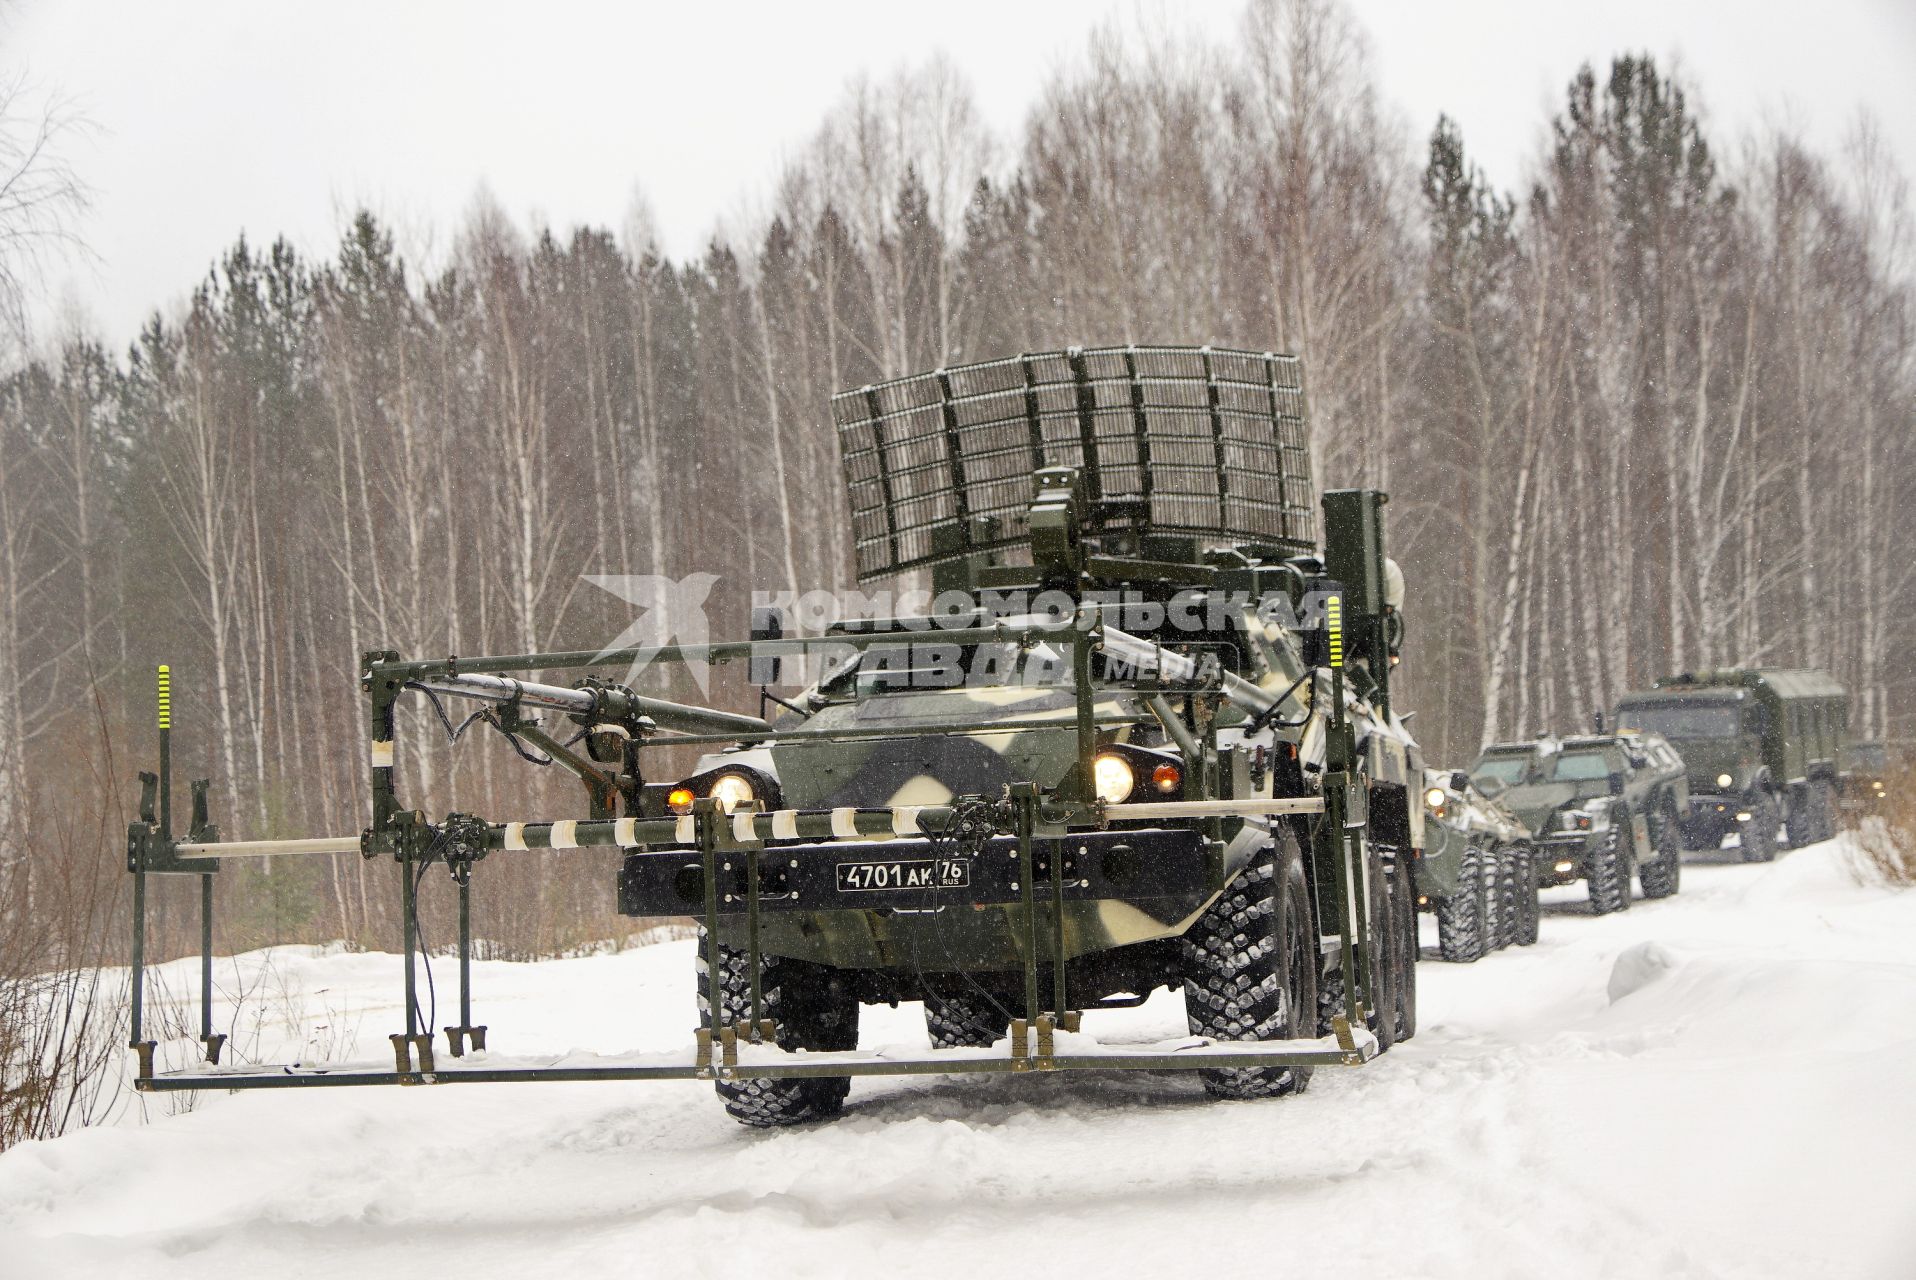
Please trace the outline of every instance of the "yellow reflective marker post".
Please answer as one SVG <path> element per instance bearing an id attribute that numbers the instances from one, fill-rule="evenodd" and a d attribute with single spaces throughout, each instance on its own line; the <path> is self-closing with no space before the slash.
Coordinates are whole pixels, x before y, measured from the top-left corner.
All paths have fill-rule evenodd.
<path id="1" fill-rule="evenodd" d="M 170 666 L 162 664 L 157 667 L 157 706 L 158 728 L 162 730 L 170 729 Z"/>
<path id="2" fill-rule="evenodd" d="M 1342 627 L 1341 596 L 1333 594 L 1327 597 L 1324 604 L 1328 639 L 1328 650 L 1329 666 L 1334 669 L 1341 669 L 1344 664 L 1344 643 Z"/>

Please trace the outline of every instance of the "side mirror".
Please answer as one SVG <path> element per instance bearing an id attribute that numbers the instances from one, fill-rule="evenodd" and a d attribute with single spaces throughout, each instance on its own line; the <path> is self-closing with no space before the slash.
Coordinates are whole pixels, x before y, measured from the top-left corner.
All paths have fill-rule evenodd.
<path id="1" fill-rule="evenodd" d="M 1624 795 L 1626 779 L 1623 773 L 1611 773 L 1609 777 L 1609 794 L 1613 796 L 1619 796 Z"/>
<path id="2" fill-rule="evenodd" d="M 1450 777 L 1450 784 L 1452 789 L 1459 792 L 1465 792 L 1470 787 L 1470 779 L 1467 772 L 1459 770 L 1453 772 Z"/>
<path id="3" fill-rule="evenodd" d="M 749 638 L 753 642 L 780 640 L 787 638 L 787 623 L 783 611 L 775 607 L 753 609 Z M 755 652 L 748 661 L 748 679 L 750 683 L 761 687 L 780 683 L 782 668 L 781 658 L 774 654 L 761 655 Z"/>

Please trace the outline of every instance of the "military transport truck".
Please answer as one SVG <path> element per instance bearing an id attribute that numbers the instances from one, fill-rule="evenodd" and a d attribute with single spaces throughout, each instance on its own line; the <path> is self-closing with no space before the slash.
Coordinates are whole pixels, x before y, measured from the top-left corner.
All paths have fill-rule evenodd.
<path id="1" fill-rule="evenodd" d="M 1818 670 L 1724 669 L 1659 678 L 1651 689 L 1624 695 L 1617 708 L 1618 726 L 1663 735 L 1678 749 L 1687 767 L 1691 805 L 1682 831 L 1687 848 L 1718 849 L 1726 835 L 1737 834 L 1744 861 L 1771 861 L 1780 843 L 1795 847 L 1833 836 L 1848 715 L 1848 695 L 1830 675 Z"/>
<path id="2" fill-rule="evenodd" d="M 1438 922 L 1440 956 L 1447 961 L 1469 963 L 1509 944 L 1530 945 L 1538 939 L 1540 882 L 1530 832 L 1506 805 L 1485 795 L 1464 771 L 1425 770 L 1426 845 L 1414 866 L 1419 908 L 1432 911 Z"/>
<path id="3" fill-rule="evenodd" d="M 1682 843 L 1680 827 L 1689 800 L 1684 765 L 1669 742 L 1654 733 L 1624 732 L 1496 744 L 1486 749 L 1469 772 L 1474 783 L 1506 804 L 1533 834 L 1541 879 L 1546 886 L 1586 881 L 1593 910 L 1600 915 L 1627 908 L 1631 901 L 1630 876 L 1636 873 L 1646 898 L 1662 898 L 1678 892 Z"/>

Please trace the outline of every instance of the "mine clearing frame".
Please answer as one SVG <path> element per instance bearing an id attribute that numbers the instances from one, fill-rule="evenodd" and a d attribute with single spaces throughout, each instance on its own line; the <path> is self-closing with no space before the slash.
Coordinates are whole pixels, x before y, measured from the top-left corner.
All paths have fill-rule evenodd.
<path id="1" fill-rule="evenodd" d="M 820 736 L 820 730 L 774 729 L 763 720 L 648 698 L 589 679 L 570 689 L 506 679 L 502 673 L 744 659 L 909 643 L 898 631 L 511 656 L 407 661 L 390 651 L 368 652 L 363 669 L 372 781 L 371 825 L 357 837 L 221 842 L 208 817 L 206 781 L 192 783 L 193 814 L 184 840 L 173 835 L 170 798 L 170 669 L 159 667 L 158 772 L 144 774 L 140 815 L 128 834 L 128 868 L 134 877 L 131 1045 L 139 1057 L 135 1088 L 148 1092 L 336 1086 L 670 1079 L 720 1080 L 1087 1070 L 1180 1071 L 1223 1067 L 1360 1066 L 1376 1056 L 1379 1044 L 1366 1025 L 1373 986 L 1367 918 L 1366 793 L 1355 771 L 1345 697 L 1340 608 L 1329 609 L 1328 664 L 1309 673 L 1328 697 L 1331 750 L 1317 795 L 1106 804 L 1089 793 L 1098 730 L 1090 657 L 1114 632 L 1088 607 L 1069 620 L 939 630 L 942 643 L 1055 643 L 1071 649 L 1080 795 L 1044 794 L 1034 783 L 1015 784 L 993 810 L 993 834 L 1016 840 L 1025 1015 L 1010 1022 L 1008 1038 L 986 1048 L 930 1049 L 900 1057 L 884 1051 L 788 1052 L 771 1043 L 772 1024 L 759 1006 L 760 863 L 771 839 L 793 836 L 880 842 L 911 827 L 934 837 L 953 816 L 953 806 L 726 814 L 712 797 L 698 797 L 691 813 L 674 817 L 614 816 L 620 794 L 632 808 L 642 783 L 576 755 L 520 714 L 527 705 L 563 710 L 617 705 L 629 723 L 676 724 L 656 745 L 774 742 Z M 1035 842 L 1130 819 L 1196 825 L 1214 840 L 1225 817 L 1314 817 L 1310 845 L 1320 938 L 1334 945 L 1347 980 L 1330 1037 L 1222 1043 L 1199 1037 L 1139 1045 L 1102 1044 L 1083 1034 L 1065 992 L 1064 878 L 1038 864 Z M 607 847 L 651 857 L 699 856 L 713 1028 L 698 1028 L 694 1052 L 646 1053 L 584 1061 L 486 1058 L 486 1029 L 471 1018 L 471 884 L 474 865 L 487 854 L 509 850 Z M 393 1064 L 220 1064 L 226 1037 L 212 1031 L 213 875 L 224 858 L 345 853 L 392 857 L 399 873 L 403 938 L 405 1031 L 392 1033 Z M 399 805 L 395 776 L 396 705 L 409 688 L 494 702 L 500 722 L 582 778 L 592 815 L 581 820 L 497 823 L 455 813 L 439 824 Z M 201 879 L 200 1066 L 156 1071 L 157 1042 L 144 1038 L 147 878 L 151 875 L 197 875 Z M 459 1024 L 445 1028 L 451 1060 L 438 1057 L 416 1000 L 417 894 L 423 869 L 435 861 L 448 866 L 459 893 Z M 719 956 L 720 868 L 732 856 L 744 859 L 750 1018 L 726 1021 Z M 884 736 L 1000 733 L 1030 722 L 961 719 L 891 730 Z M 1099 683 L 1097 689 L 1186 695 L 1215 709 L 1225 694 L 1216 687 L 1182 687 L 1161 680 Z M 1180 750 L 1216 760 L 1215 714 L 1205 735 L 1181 734 Z M 876 736 L 869 728 L 829 736 Z"/>

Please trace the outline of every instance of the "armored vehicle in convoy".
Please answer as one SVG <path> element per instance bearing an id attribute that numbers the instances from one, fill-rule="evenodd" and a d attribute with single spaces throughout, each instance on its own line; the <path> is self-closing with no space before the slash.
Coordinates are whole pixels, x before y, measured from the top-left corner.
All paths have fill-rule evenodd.
<path id="1" fill-rule="evenodd" d="M 1854 741 L 1846 745 L 1840 777 L 1839 809 L 1855 814 L 1875 812 L 1886 799 L 1892 765 L 1887 743 L 1875 741 Z"/>
<path id="2" fill-rule="evenodd" d="M 1503 802 L 1485 795 L 1464 771 L 1425 770 L 1426 844 L 1414 867 L 1419 906 L 1434 913 L 1438 926 L 1440 956 L 1447 961 L 1469 963 L 1509 944 L 1530 945 L 1538 939 L 1540 881 L 1530 831 Z"/>
<path id="3" fill-rule="evenodd" d="M 1473 783 L 1506 804 L 1532 833 L 1542 882 L 1551 886 L 1586 881 L 1593 911 L 1600 915 L 1627 908 L 1631 901 L 1630 875 L 1637 875 L 1646 898 L 1662 898 L 1678 892 L 1682 843 L 1680 829 L 1689 794 L 1683 763 L 1669 743 L 1656 734 L 1622 732 L 1496 744 L 1486 749 L 1469 772 Z"/>
<path id="4" fill-rule="evenodd" d="M 1403 635 L 1403 580 L 1384 552 L 1384 493 L 1312 490 L 1300 366 L 1292 357 L 1201 348 L 1120 348 L 1032 354 L 869 386 L 834 398 L 860 581 L 931 570 L 935 609 L 853 610 L 823 634 L 790 635 L 784 618 L 756 615 L 751 640 L 490 657 L 406 659 L 388 649 L 364 655 L 372 823 L 356 837 L 220 842 L 200 783 L 186 840 L 175 837 L 167 805 L 167 731 L 127 844 L 135 885 L 134 1032 L 143 1090 L 502 1080 L 703 1078 L 734 1116 L 749 1125 L 785 1125 L 838 1113 L 853 1076 L 989 1071 L 1190 1070 L 1219 1097 L 1265 1098 L 1300 1091 L 1316 1067 L 1360 1065 L 1416 1030 L 1416 914 L 1410 866 L 1426 842 L 1422 755 L 1392 703 L 1391 673 Z M 211 958 L 203 962 L 202 1017 L 208 1067 L 162 1072 L 141 1032 L 143 890 L 149 874 L 201 874 L 210 935 L 210 873 L 224 857 L 348 851 L 393 860 L 405 924 L 404 1027 L 387 1066 L 222 1066 L 209 1022 Z M 481 859 L 512 850 L 619 849 L 618 906 L 626 915 L 697 920 L 698 1023 L 693 1052 L 489 1065 L 468 1004 L 469 900 Z M 438 821 L 401 802 L 397 711 L 417 695 L 456 738 L 441 698 L 466 699 L 530 761 L 562 765 L 584 784 L 582 813 L 549 821 L 501 821 L 455 812 Z M 459 1025 L 445 1028 L 453 1060 L 435 1058 L 414 985 L 418 893 L 432 863 L 449 869 L 460 896 Z M 776 719 L 672 702 L 589 674 L 568 687 L 521 678 L 532 673 L 692 662 L 745 664 Z M 1100 1044 L 1084 1017 L 1141 1003 L 1158 987 L 1182 993 L 1189 1033 L 1158 1044 Z M 930 1050 L 859 1050 L 862 1003 L 922 1001 Z M 797 657 L 820 664 L 787 683 L 775 666 Z"/>
<path id="5" fill-rule="evenodd" d="M 1844 746 L 1847 738 L 1848 698 L 1841 685 L 1825 672 L 1814 670 L 1724 669 L 1659 678 L 1651 689 L 1624 695 L 1617 708 L 1618 727 L 1662 735 L 1676 747 L 1687 766 L 1690 806 L 1682 831 L 1687 848 L 1717 849 L 1727 835 L 1737 834 L 1744 861 L 1770 861 L 1780 844 L 1795 847 L 1833 836 Z"/>

